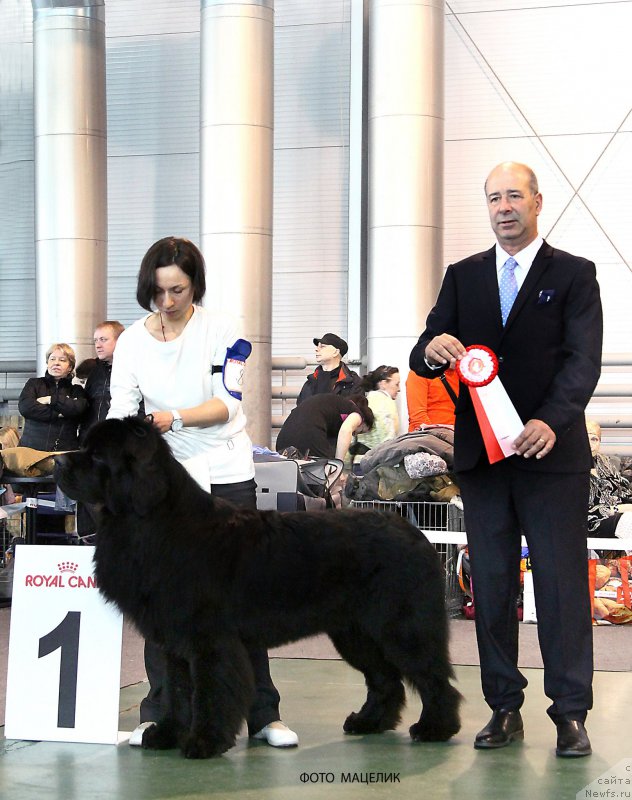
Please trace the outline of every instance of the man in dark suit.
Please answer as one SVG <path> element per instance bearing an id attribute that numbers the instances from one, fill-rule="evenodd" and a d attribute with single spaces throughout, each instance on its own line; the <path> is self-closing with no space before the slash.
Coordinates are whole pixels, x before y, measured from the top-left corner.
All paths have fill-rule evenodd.
<path id="1" fill-rule="evenodd" d="M 519 592 L 520 535 L 526 535 L 533 569 L 539 638 L 544 664 L 544 689 L 552 704 L 547 711 L 557 727 L 557 756 L 567 757 L 588 756 L 592 749 L 583 723 L 592 704 L 592 634 L 586 546 L 589 479 L 591 457 L 583 413 L 597 382 L 601 367 L 602 313 L 594 263 L 550 247 L 538 234 L 537 219 L 543 203 L 533 171 L 524 165 L 508 162 L 494 168 L 484 186 L 491 223 L 498 242 L 493 248 L 448 267 L 435 307 L 428 316 L 426 328 L 411 354 L 410 367 L 420 375 L 431 378 L 461 359 L 468 345 L 486 345 L 498 356 L 499 376 L 525 427 L 512 444 L 516 453 L 490 465 L 469 391 L 459 393 L 455 426 L 455 466 L 463 499 L 475 599 L 477 636 L 484 696 L 493 713 L 490 722 L 476 737 L 474 746 L 480 750 L 502 747 L 525 736 L 520 711 L 527 682 L 518 669 L 518 627 L 516 604 Z"/>

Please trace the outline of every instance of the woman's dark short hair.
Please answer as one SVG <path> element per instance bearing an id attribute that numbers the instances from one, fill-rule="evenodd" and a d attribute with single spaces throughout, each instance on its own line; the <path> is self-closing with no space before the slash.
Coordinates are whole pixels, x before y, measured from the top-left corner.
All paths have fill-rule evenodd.
<path id="1" fill-rule="evenodd" d="M 152 303 L 154 299 L 156 290 L 156 269 L 174 265 L 178 266 L 190 278 L 193 289 L 193 302 L 198 303 L 203 299 L 206 290 L 205 277 L 205 264 L 203 256 L 197 246 L 187 239 L 171 236 L 158 240 L 147 251 L 142 260 L 137 281 L 137 301 L 141 307 L 148 311 L 152 311 Z"/>
<path id="2" fill-rule="evenodd" d="M 373 411 L 369 406 L 366 396 L 360 393 L 349 396 L 348 399 L 356 406 L 359 413 L 369 430 L 373 428 L 375 420 Z"/>
<path id="3" fill-rule="evenodd" d="M 394 374 L 399 373 L 399 368 L 392 366 L 382 365 L 371 372 L 364 376 L 361 387 L 365 392 L 368 391 L 376 390 L 380 381 L 387 380 Z"/>

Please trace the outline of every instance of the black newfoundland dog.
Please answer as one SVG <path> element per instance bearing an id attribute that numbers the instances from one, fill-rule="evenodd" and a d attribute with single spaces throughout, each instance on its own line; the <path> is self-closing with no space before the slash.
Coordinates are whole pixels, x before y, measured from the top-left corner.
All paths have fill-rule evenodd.
<path id="1" fill-rule="evenodd" d="M 154 749 L 180 747 L 187 758 L 205 758 L 221 754 L 234 745 L 255 693 L 247 648 L 269 648 L 322 632 L 328 634 L 342 657 L 365 676 L 368 693 L 363 708 L 347 717 L 343 729 L 350 734 L 378 733 L 396 727 L 405 701 L 403 679 L 420 695 L 424 709 L 409 733 L 414 741 L 446 741 L 459 730 L 459 693 L 451 684 L 443 573 L 434 548 L 414 527 L 394 513 L 350 510 L 287 513 L 241 510 L 204 492 L 173 456 L 162 436 L 149 424 L 136 418 L 100 422 L 89 431 L 82 450 L 56 457 L 55 478 L 69 497 L 98 506 L 99 515 L 94 568 L 100 592 L 129 616 L 144 637 L 159 644 L 167 654 L 167 706 L 164 719 L 144 732 L 142 746 Z"/>

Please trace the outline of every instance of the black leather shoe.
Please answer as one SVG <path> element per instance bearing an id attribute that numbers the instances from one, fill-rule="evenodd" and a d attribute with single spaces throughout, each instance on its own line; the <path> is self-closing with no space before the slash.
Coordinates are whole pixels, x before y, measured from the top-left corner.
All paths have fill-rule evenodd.
<path id="1" fill-rule="evenodd" d="M 522 740 L 524 736 L 523 722 L 519 710 L 513 710 L 499 709 L 494 711 L 489 723 L 476 735 L 474 745 L 475 749 L 493 749 L 508 746 L 513 740 Z"/>
<path id="2" fill-rule="evenodd" d="M 556 755 L 559 757 L 579 757 L 591 755 L 592 751 L 590 742 L 583 723 L 576 720 L 565 720 L 557 723 L 557 740 Z"/>

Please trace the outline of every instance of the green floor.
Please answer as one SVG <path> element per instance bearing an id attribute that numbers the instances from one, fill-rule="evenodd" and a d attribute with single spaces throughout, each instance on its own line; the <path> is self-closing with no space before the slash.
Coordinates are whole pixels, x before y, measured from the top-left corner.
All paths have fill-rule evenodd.
<path id="1" fill-rule="evenodd" d="M 413 698 L 399 730 L 378 736 L 346 737 L 340 730 L 345 714 L 359 705 L 364 695 L 360 675 L 338 660 L 272 660 L 273 676 L 283 698 L 284 720 L 300 734 L 300 748 L 278 751 L 261 742 L 252 743 L 242 736 L 236 747 L 223 757 L 206 761 L 187 761 L 175 751 L 155 753 L 131 747 L 4 740 L 0 755 L 0 799 L 5 800 L 81 800 L 231 798 L 238 800 L 395 797 L 402 800 L 437 800 L 459 798 L 470 800 L 569 800 L 603 773 L 616 774 L 613 770 L 622 759 L 632 760 L 632 740 L 629 721 L 632 710 L 632 676 L 628 673 L 595 673 L 595 706 L 587 725 L 593 746 L 593 757 L 574 760 L 557 759 L 554 754 L 555 729 L 546 716 L 541 670 L 525 670 L 530 682 L 524 711 L 526 740 L 501 751 L 479 752 L 472 748 L 473 737 L 490 715 L 480 696 L 478 667 L 457 667 L 458 685 L 467 700 L 463 707 L 463 729 L 449 744 L 411 744 L 406 728 L 418 715 L 418 704 Z M 121 690 L 120 730 L 131 730 L 138 720 L 138 704 L 147 686 L 140 684 Z M 359 782 L 381 773 L 392 776 L 391 783 Z M 632 796 L 632 786 L 627 785 L 616 796 Z M 620 773 L 632 780 L 632 772 Z"/>

